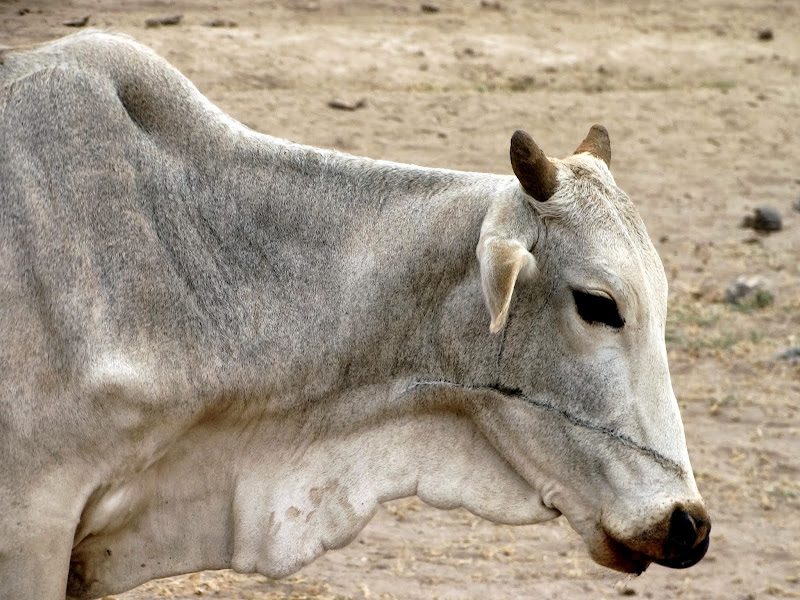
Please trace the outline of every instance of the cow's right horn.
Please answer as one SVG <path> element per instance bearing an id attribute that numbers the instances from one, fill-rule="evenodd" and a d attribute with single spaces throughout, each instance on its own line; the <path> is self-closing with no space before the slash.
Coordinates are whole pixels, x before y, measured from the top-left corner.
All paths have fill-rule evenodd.
<path id="1" fill-rule="evenodd" d="M 544 154 L 531 137 L 525 132 L 517 129 L 511 138 L 510 153 L 511 162 L 513 170 L 524 190 L 536 200 L 543 202 L 549 199 L 557 189 L 557 168 Z"/>

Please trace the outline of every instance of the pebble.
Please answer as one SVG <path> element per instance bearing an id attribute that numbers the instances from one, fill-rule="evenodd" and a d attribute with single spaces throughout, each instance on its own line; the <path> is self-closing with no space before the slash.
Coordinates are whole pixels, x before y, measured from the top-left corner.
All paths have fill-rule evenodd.
<path id="1" fill-rule="evenodd" d="M 438 5 L 428 2 L 423 2 L 420 6 L 421 11 L 425 13 L 436 13 L 440 11 L 440 9 Z"/>
<path id="2" fill-rule="evenodd" d="M 503 10 L 503 4 L 498 0 L 481 0 L 480 4 L 481 8 L 486 9 L 499 11 Z"/>
<path id="3" fill-rule="evenodd" d="M 774 39 L 774 34 L 771 28 L 765 28 L 758 31 L 756 36 L 759 41 L 770 41 Z"/>
<path id="4" fill-rule="evenodd" d="M 162 26 L 173 26 L 179 24 L 183 17 L 182 13 L 177 15 L 174 15 L 162 17 L 157 17 L 149 18 L 145 20 L 145 28 L 152 28 Z"/>
<path id="5" fill-rule="evenodd" d="M 234 21 L 220 18 L 216 18 L 203 23 L 204 26 L 215 28 L 230 28 L 237 27 L 238 23 Z"/>
<path id="6" fill-rule="evenodd" d="M 753 215 L 748 215 L 743 218 L 741 226 L 747 228 L 751 228 L 755 231 L 769 233 L 767 232 L 779 231 L 782 227 L 782 221 L 778 212 L 770 206 L 763 206 L 755 209 Z"/>
<path id="7" fill-rule="evenodd" d="M 354 111 L 366 107 L 366 99 L 362 98 L 355 102 L 348 102 L 337 99 L 330 100 L 327 104 L 330 108 L 339 110 L 350 111 Z"/>
<path id="8" fill-rule="evenodd" d="M 90 17 L 89 15 L 83 16 L 85 17 L 70 20 L 63 22 L 63 26 L 72 27 L 80 28 L 85 26 L 88 24 Z"/>
<path id="9" fill-rule="evenodd" d="M 797 345 L 788 349 L 784 351 L 775 356 L 775 360 L 786 360 L 793 364 L 797 364 L 800 363 L 800 345 Z"/>

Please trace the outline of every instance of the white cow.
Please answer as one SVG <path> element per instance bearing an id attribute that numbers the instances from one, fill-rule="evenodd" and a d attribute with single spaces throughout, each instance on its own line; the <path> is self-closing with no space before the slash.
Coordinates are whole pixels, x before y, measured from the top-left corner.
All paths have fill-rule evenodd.
<path id="1" fill-rule="evenodd" d="M 376 161 L 290 143 L 249 131 L 213 106 L 181 74 L 147 49 L 126 37 L 89 31 L 41 47 L 0 53 L 0 597 L 18 600 L 92 598 L 128 589 L 155 577 L 223 567 L 280 578 L 353 539 L 383 501 L 413 495 L 438 508 L 463 507 L 494 522 L 532 524 L 565 515 L 598 563 L 625 572 L 642 572 L 651 562 L 682 568 L 700 561 L 708 546 L 709 519 L 693 479 L 664 345 L 667 287 L 662 267 L 638 214 L 609 172 L 610 149 L 606 130 L 596 125 L 573 157 L 547 159 L 525 132 L 511 138 L 512 176 L 459 172 Z"/>

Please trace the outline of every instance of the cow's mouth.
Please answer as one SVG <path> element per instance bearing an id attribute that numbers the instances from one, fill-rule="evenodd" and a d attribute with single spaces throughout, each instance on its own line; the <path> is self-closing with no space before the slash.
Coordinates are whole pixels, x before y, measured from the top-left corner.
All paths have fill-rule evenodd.
<path id="1" fill-rule="evenodd" d="M 592 557 L 598 564 L 621 572 L 639 575 L 644 572 L 647 568 L 654 560 L 645 554 L 632 549 L 622 543 L 607 535 L 605 535 L 601 543 L 589 549 Z"/>
<path id="2" fill-rule="evenodd" d="M 639 575 L 645 571 L 649 565 L 653 563 L 666 567 L 676 569 L 683 569 L 691 567 L 698 563 L 705 555 L 709 547 L 710 536 L 706 535 L 698 544 L 684 553 L 662 558 L 656 557 L 634 550 L 609 536 L 604 541 L 599 548 L 591 552 L 594 559 L 600 564 L 621 572 Z"/>

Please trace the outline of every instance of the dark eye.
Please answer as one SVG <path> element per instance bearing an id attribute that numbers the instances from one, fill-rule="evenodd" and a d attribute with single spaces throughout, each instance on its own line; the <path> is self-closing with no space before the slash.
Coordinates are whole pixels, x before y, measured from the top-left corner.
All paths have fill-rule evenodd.
<path id="1" fill-rule="evenodd" d="M 579 316 L 585 321 L 590 324 L 601 323 L 616 329 L 623 327 L 624 321 L 620 315 L 615 301 L 605 296 L 590 293 L 577 290 L 573 290 L 573 296 Z"/>

